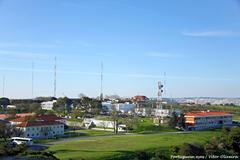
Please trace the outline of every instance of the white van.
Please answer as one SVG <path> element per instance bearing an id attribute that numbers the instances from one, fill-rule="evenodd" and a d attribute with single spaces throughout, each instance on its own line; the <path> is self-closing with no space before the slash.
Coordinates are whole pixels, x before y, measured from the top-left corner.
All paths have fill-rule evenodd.
<path id="1" fill-rule="evenodd" d="M 33 144 L 32 138 L 28 138 L 18 137 L 12 137 L 11 140 L 11 142 L 9 143 L 18 145 L 25 144 L 29 146 Z"/>

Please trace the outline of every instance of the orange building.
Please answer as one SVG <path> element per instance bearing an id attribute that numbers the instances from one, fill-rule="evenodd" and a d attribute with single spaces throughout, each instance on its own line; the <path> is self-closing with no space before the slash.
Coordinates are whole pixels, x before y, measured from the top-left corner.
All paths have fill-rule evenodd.
<path id="1" fill-rule="evenodd" d="M 224 126 L 227 126 L 232 125 L 232 117 L 233 115 L 226 112 L 219 112 L 203 111 L 199 111 L 197 112 L 189 112 L 185 114 L 185 118 L 186 128 L 188 130 L 203 130 L 216 128 L 220 128 Z"/>

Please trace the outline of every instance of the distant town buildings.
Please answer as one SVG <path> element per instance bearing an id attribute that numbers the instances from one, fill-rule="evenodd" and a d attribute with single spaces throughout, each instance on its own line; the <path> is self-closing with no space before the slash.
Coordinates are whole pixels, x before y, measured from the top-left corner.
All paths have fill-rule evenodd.
<path id="1" fill-rule="evenodd" d="M 194 98 L 174 98 L 173 100 L 178 103 L 181 104 L 194 104 L 207 105 L 205 104 L 214 105 L 225 105 L 227 104 L 232 105 L 230 104 L 236 105 L 240 105 L 240 98 L 220 98 L 204 97 L 198 97 Z"/>
<path id="2" fill-rule="evenodd" d="M 226 112 L 219 112 L 203 111 L 199 111 L 197 112 L 189 112 L 185 114 L 185 118 L 186 128 L 188 130 L 203 130 L 216 128 L 220 128 L 224 126 L 227 126 L 232 125 L 232 114 L 230 114 Z"/>

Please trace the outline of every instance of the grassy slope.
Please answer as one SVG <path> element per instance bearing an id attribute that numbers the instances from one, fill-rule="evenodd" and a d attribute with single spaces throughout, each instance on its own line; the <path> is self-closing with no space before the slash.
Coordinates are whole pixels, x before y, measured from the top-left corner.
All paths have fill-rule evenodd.
<path id="1" fill-rule="evenodd" d="M 187 134 L 172 134 L 160 135 L 160 134 L 140 136 L 123 137 L 101 138 L 94 138 L 87 140 L 82 140 L 74 142 L 70 142 L 51 146 L 49 150 L 56 152 L 56 156 L 61 159 L 67 159 L 71 158 L 74 159 L 78 159 L 83 158 L 87 160 L 98 160 L 103 159 L 110 156 L 118 155 L 122 153 L 134 152 L 135 151 L 152 149 L 161 147 L 159 149 L 168 150 L 172 146 L 176 145 L 180 145 L 186 142 L 193 142 L 204 143 L 212 137 L 216 135 L 219 135 L 220 131 L 204 131 L 200 132 L 195 132 Z"/>

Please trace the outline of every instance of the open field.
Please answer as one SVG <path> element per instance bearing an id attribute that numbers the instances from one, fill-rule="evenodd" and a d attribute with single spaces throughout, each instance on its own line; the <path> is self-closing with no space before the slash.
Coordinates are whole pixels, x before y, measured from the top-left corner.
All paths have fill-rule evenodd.
<path id="1" fill-rule="evenodd" d="M 35 143 L 48 143 L 53 142 L 60 141 L 64 139 L 68 139 L 72 137 L 87 137 L 102 136 L 106 136 L 113 135 L 113 133 L 112 132 L 102 131 L 89 130 L 85 129 L 87 130 L 81 129 L 83 130 L 67 131 L 65 132 L 65 136 L 69 135 L 69 137 L 60 138 L 56 139 L 42 139 L 34 140 Z"/>
<path id="2" fill-rule="evenodd" d="M 124 154 L 130 154 L 136 151 L 156 149 L 158 148 L 169 154 L 169 148 L 175 145 L 180 145 L 186 142 L 191 143 L 191 142 L 204 143 L 212 137 L 220 134 L 219 130 L 215 131 L 208 131 L 194 132 L 181 134 L 177 133 L 159 134 L 138 135 L 134 136 L 120 136 L 106 137 L 85 139 L 77 141 L 58 144 L 50 146 L 49 150 L 55 152 L 57 157 L 61 159 L 79 159 L 83 158 L 87 160 L 97 160 L 104 159 L 108 157 L 117 156 Z"/>

